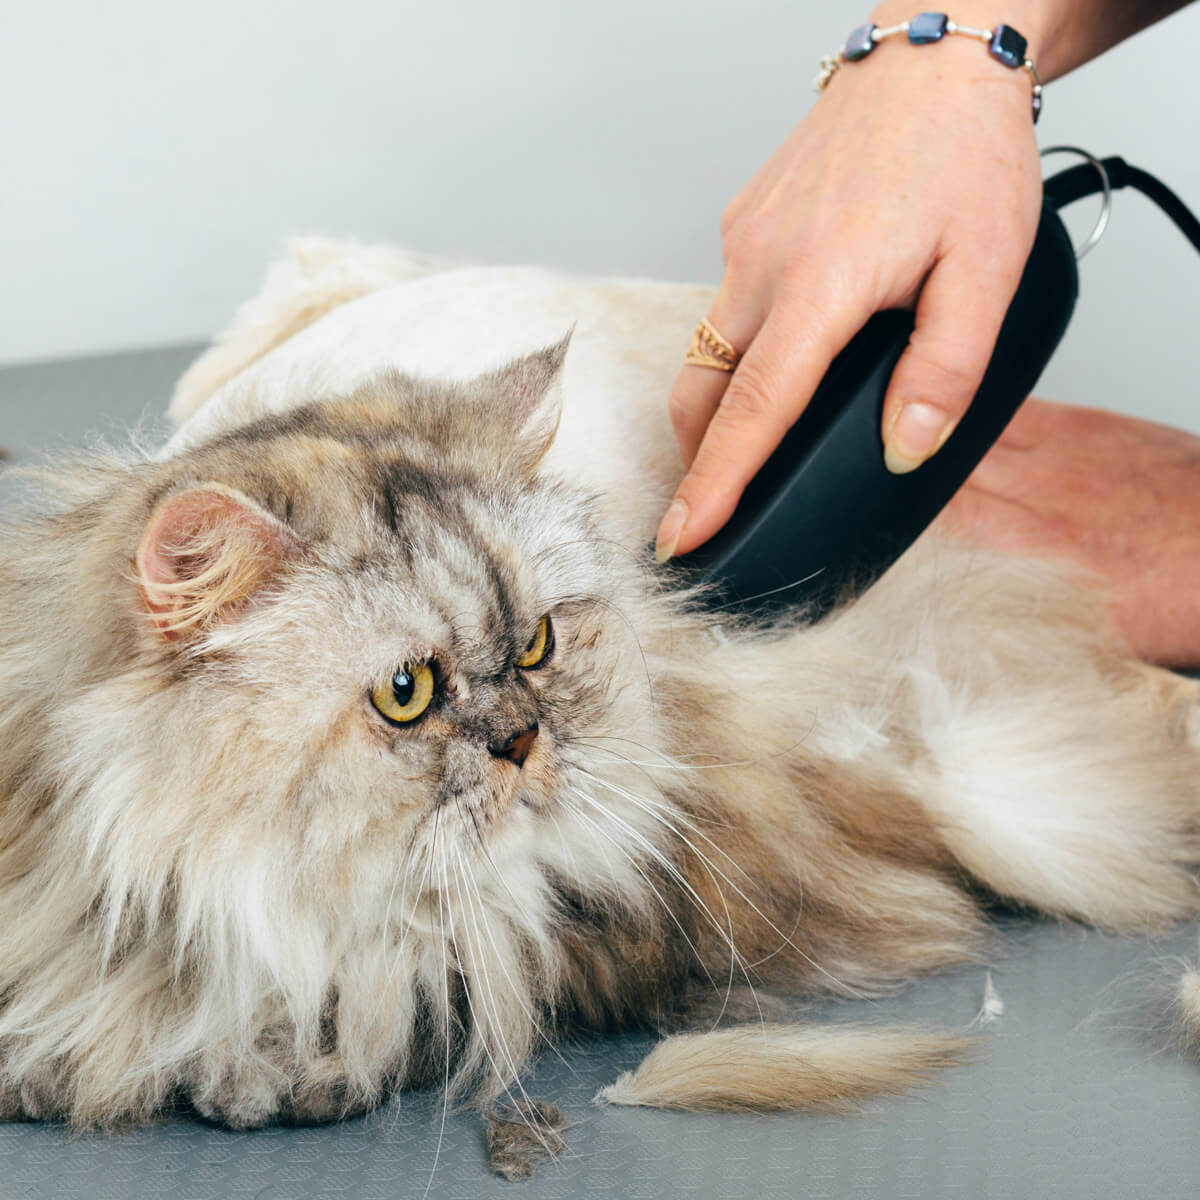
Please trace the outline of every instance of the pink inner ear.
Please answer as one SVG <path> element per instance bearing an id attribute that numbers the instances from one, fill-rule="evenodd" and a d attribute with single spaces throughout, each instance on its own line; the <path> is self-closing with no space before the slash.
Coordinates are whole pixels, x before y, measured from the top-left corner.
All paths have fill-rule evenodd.
<path id="1" fill-rule="evenodd" d="M 169 641 L 210 622 L 248 597 L 274 572 L 295 543 L 286 527 L 248 498 L 236 492 L 209 486 L 187 490 L 164 501 L 149 523 L 137 556 L 137 569 L 145 605 L 154 618 L 158 633 Z"/>

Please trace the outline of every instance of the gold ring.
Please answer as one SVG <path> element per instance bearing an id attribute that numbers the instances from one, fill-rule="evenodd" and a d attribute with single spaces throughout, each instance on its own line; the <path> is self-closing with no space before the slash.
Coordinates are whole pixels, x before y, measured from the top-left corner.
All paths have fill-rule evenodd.
<path id="1" fill-rule="evenodd" d="M 726 372 L 733 372 L 736 368 L 740 355 L 734 348 L 715 328 L 707 319 L 702 318 L 699 322 L 685 356 L 685 364 L 707 367 Z"/>

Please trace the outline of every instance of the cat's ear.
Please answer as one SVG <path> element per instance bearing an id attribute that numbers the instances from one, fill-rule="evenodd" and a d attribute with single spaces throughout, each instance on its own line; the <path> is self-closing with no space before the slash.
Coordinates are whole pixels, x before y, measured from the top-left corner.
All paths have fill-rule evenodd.
<path id="1" fill-rule="evenodd" d="M 515 361 L 483 377 L 476 385 L 480 390 L 480 402 L 487 405 L 490 414 L 496 422 L 497 447 L 501 452 L 504 464 L 513 467 L 526 476 L 532 475 L 552 444 L 561 419 L 563 365 L 573 331 L 573 327 L 559 342 Z"/>
<path id="2" fill-rule="evenodd" d="M 136 558 L 136 572 L 143 600 L 157 632 L 164 640 L 176 640 L 212 626 L 216 621 L 231 615 L 277 573 L 285 561 L 299 551 L 299 543 L 285 525 L 243 493 L 216 483 L 206 483 L 172 494 L 160 503 L 149 519 Z"/>

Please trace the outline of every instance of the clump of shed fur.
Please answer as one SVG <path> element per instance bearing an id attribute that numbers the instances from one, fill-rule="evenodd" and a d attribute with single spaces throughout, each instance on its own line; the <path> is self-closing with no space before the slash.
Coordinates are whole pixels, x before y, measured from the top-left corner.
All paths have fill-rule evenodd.
<path id="1" fill-rule="evenodd" d="M 973 1044 L 969 1038 L 905 1028 L 876 1029 L 846 1026 L 816 1028 L 793 1025 L 762 1024 L 705 1033 L 673 1035 L 661 1042 L 633 1072 L 625 1072 L 596 1095 L 596 1103 L 701 1111 L 769 1112 L 801 1109 L 853 1112 L 866 1097 L 904 1092 L 928 1078 L 936 1070 L 961 1063 Z"/>

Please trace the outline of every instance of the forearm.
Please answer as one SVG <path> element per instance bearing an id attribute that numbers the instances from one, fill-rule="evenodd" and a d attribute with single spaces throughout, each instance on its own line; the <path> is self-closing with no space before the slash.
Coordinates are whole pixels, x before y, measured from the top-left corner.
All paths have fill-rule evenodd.
<path id="1" fill-rule="evenodd" d="M 1029 53 L 1043 80 L 1047 82 L 1066 74 L 1158 20 L 1185 6 L 1190 0 L 956 0 L 946 11 L 958 23 L 988 29 L 1001 22 L 1012 26 L 1029 40 Z M 870 19 L 882 27 L 911 18 L 920 8 L 919 0 L 881 0 Z"/>

